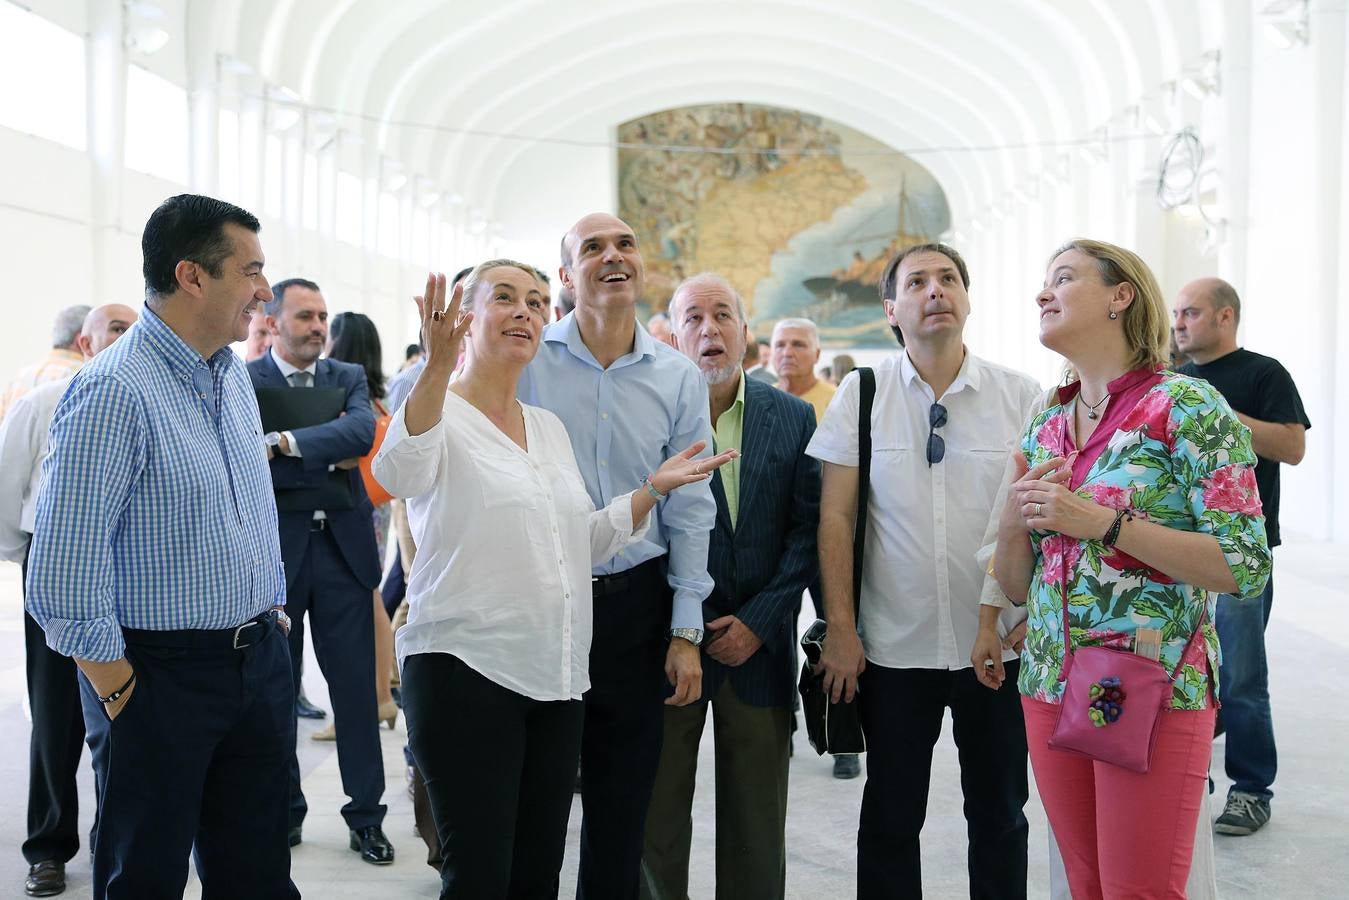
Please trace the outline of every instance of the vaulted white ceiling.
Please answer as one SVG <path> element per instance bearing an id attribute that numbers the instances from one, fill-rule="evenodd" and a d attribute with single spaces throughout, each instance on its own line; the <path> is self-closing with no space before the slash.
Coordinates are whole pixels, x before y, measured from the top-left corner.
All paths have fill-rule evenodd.
<path id="1" fill-rule="evenodd" d="M 1164 82 L 1176 79 L 1187 64 L 1219 43 L 1225 6 L 1218 0 L 831 0 L 278 0 L 185 0 L 190 54 L 221 54 L 249 64 L 270 83 L 292 88 L 309 104 L 357 115 L 367 143 L 485 210 L 498 208 L 507 187 L 526 179 L 566 179 L 566 172 L 546 169 L 547 160 L 612 150 L 558 147 L 555 141 L 603 144 L 621 121 L 670 107 L 727 100 L 772 104 L 827 116 L 913 154 L 943 183 L 957 222 L 998 201 L 1012 186 L 1049 168 L 1063 151 L 1042 142 L 1081 139 Z"/>

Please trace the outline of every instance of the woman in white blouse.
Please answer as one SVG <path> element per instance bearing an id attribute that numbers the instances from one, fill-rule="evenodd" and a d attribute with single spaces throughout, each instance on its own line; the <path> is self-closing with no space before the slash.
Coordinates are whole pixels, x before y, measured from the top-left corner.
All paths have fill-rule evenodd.
<path id="1" fill-rule="evenodd" d="M 426 368 L 390 427 L 371 470 L 393 495 L 408 498 L 408 513 L 418 552 L 408 580 L 409 621 L 396 634 L 410 747 L 424 777 L 442 847 L 442 897 L 556 897 L 580 744 L 591 635 L 591 568 L 645 532 L 647 514 L 661 496 L 682 485 L 708 479 L 712 470 L 737 455 L 733 449 L 708 459 L 695 459 L 702 442 L 671 458 L 631 493 L 596 511 L 585 488 L 566 432 L 556 415 L 516 400 L 517 379 L 536 353 L 548 309 L 532 268 L 506 259 L 478 265 L 446 305 L 444 275 L 429 277 L 425 297 L 417 298 L 428 355 Z M 466 350 L 463 368 L 451 382 L 461 342 Z"/>

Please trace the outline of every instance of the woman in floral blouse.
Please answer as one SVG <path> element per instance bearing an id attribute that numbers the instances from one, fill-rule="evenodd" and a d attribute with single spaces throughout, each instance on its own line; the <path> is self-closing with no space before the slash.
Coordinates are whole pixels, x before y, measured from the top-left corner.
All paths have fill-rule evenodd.
<path id="1" fill-rule="evenodd" d="M 1248 431 L 1209 383 L 1164 371 L 1169 357 L 1168 312 L 1153 274 L 1137 255 L 1105 243 L 1077 239 L 1054 253 L 1038 303 L 1041 343 L 1068 359 L 1071 380 L 1028 426 L 1016 458 L 1017 470 L 999 526 L 994 573 L 1006 596 L 1029 603 L 1028 630 L 1019 673 L 1031 760 L 1042 801 L 1060 844 L 1073 897 L 1183 897 L 1206 782 L 1214 722 L 1218 650 L 1211 591 L 1252 597 L 1262 589 L 1271 569 Z M 1138 632 L 1160 638 L 1160 662 L 1170 671 L 1177 669 L 1170 710 L 1163 712 L 1148 774 L 1048 748 L 1064 689 L 1063 597 L 1067 598 L 1072 646 L 1105 646 L 1131 652 Z"/>

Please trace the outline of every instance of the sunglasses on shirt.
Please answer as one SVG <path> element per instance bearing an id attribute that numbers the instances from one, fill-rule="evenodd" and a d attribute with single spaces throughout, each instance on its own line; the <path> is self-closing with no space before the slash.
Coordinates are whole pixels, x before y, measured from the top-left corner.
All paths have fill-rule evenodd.
<path id="1" fill-rule="evenodd" d="M 934 430 L 946 425 L 948 420 L 948 413 L 946 408 L 939 403 L 934 402 L 929 409 L 929 424 L 930 428 L 926 446 L 926 457 L 929 467 L 943 460 L 945 452 L 945 440 Z"/>

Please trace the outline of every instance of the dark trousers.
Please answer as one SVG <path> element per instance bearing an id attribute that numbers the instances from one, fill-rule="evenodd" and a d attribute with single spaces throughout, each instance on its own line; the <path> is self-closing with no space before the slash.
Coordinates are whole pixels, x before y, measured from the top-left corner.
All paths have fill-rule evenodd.
<path id="1" fill-rule="evenodd" d="M 1264 634 L 1271 611 L 1274 586 L 1272 576 L 1261 595 L 1247 599 L 1224 594 L 1217 599 L 1216 627 L 1222 652 L 1219 680 L 1220 710 L 1218 714 L 1220 731 L 1226 731 L 1225 771 L 1233 783 L 1231 790 L 1253 794 L 1268 800 L 1273 796 L 1271 788 L 1277 773 L 1277 755 L 1268 687 L 1268 670 Z"/>
<path id="2" fill-rule="evenodd" d="M 980 685 L 971 670 L 891 669 L 868 662 L 860 681 L 861 716 L 867 739 L 867 771 L 858 832 L 858 899 L 922 897 L 919 835 L 925 821 L 933 748 L 940 734 L 945 708 L 951 708 L 969 838 L 968 864 L 971 898 L 1026 898 L 1028 823 L 1022 811 L 1028 797 L 1027 750 L 1024 721 L 1016 683 L 1019 661 L 1006 663 L 1006 682 L 997 692 Z"/>
<path id="3" fill-rule="evenodd" d="M 124 629 L 128 658 L 138 675 L 134 690 L 116 719 L 106 728 L 106 752 L 93 759 L 102 786 L 100 823 L 94 850 L 93 897 L 97 900 L 157 900 L 183 896 L 189 854 L 194 857 L 204 900 L 244 897 L 271 900 L 300 897 L 290 879 L 290 858 L 286 840 L 286 764 L 295 738 L 289 652 L 283 636 L 270 625 L 259 643 L 241 650 L 200 644 L 204 632 L 153 632 Z M 79 678 L 86 719 L 107 716 L 88 680 Z"/>
<path id="4" fill-rule="evenodd" d="M 663 739 L 657 778 L 646 823 L 641 890 L 642 900 L 682 900 L 687 897 L 693 821 L 691 817 L 697 771 L 698 751 L 710 705 L 715 739 L 716 835 L 716 897 L 725 900 L 781 900 L 785 895 L 785 828 L 788 786 L 788 745 L 792 712 L 790 707 L 758 707 L 741 701 L 727 676 L 712 701 L 665 709 Z"/>
<path id="5" fill-rule="evenodd" d="M 585 694 L 585 719 L 581 755 L 583 816 L 577 894 L 578 900 L 626 900 L 637 896 L 645 822 L 660 755 L 664 704 L 668 684 L 664 672 L 671 598 L 663 559 L 654 559 L 628 570 L 623 579 L 599 581 L 594 598 L 594 633 L 590 656 L 591 689 Z"/>
<path id="6" fill-rule="evenodd" d="M 583 721 L 582 701 L 536 701 L 500 686 L 448 653 L 410 655 L 404 662 L 403 687 L 409 739 L 426 787 L 443 854 L 441 898 L 523 899 L 557 898 Z"/>
<path id="7" fill-rule="evenodd" d="M 77 775 L 85 732 L 76 668 L 73 660 L 52 650 L 47 646 L 44 632 L 31 616 L 24 613 L 27 690 L 32 719 L 27 817 L 27 837 L 22 846 L 23 857 L 30 864 L 52 859 L 65 862 L 74 857 L 79 848 Z M 26 582 L 27 555 L 20 568 Z"/>
<path id="8" fill-rule="evenodd" d="M 378 733 L 377 704 L 374 681 L 373 617 L 370 588 L 360 586 L 329 530 L 312 532 L 303 560 L 286 560 L 288 583 L 287 613 L 293 621 L 290 642 L 295 690 L 298 697 L 304 625 L 308 621 L 317 660 L 328 686 L 336 730 L 336 747 L 343 790 L 350 799 L 341 812 L 351 830 L 383 823 L 386 807 L 380 803 L 385 784 L 382 752 Z M 308 808 L 301 786 L 298 757 L 293 746 L 290 767 L 290 826 L 301 826 Z"/>

